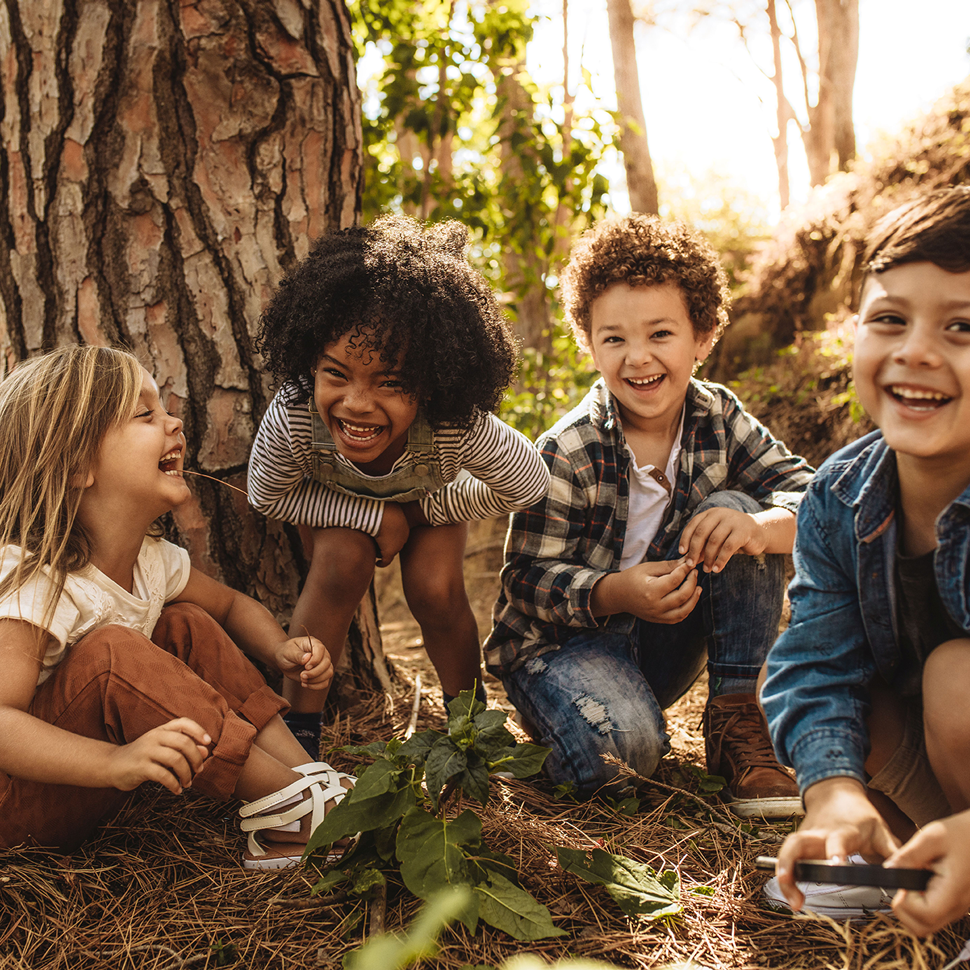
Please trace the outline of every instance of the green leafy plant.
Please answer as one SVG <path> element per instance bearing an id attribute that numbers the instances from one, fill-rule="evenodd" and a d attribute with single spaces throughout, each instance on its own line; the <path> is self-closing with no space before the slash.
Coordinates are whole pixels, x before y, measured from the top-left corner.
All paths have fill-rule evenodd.
<path id="1" fill-rule="evenodd" d="M 359 774 L 356 786 L 326 817 L 310 838 L 304 859 L 321 866 L 333 844 L 360 833 L 358 841 L 336 867 L 324 873 L 313 889 L 316 894 L 338 888 L 365 898 L 384 886 L 387 872 L 397 871 L 406 888 L 425 901 L 447 887 L 467 887 L 471 892 L 458 918 L 474 933 L 480 919 L 520 940 L 535 940 L 562 935 L 545 907 L 520 886 L 513 860 L 490 850 L 481 839 L 481 819 L 469 808 L 456 813 L 462 793 L 484 806 L 489 801 L 489 774 L 504 771 L 519 779 L 538 773 L 549 749 L 517 742 L 505 726 L 506 713 L 487 708 L 467 690 L 449 705 L 448 733 L 428 730 L 409 738 L 339 749 L 376 760 Z"/>
<path id="2" fill-rule="evenodd" d="M 655 919 L 681 913 L 679 876 L 674 869 L 659 873 L 644 864 L 620 855 L 612 854 L 598 848 L 592 850 L 591 857 L 583 850 L 558 847 L 556 851 L 561 868 L 597 885 L 602 885 L 624 913 L 629 916 Z"/>

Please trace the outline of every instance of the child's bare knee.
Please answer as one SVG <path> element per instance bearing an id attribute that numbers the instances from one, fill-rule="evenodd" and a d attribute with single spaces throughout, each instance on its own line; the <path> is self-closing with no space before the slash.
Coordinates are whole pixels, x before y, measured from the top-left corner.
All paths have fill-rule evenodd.
<path id="1" fill-rule="evenodd" d="M 364 532 L 348 529 L 328 529 L 318 531 L 315 536 L 310 571 L 310 580 L 337 589 L 355 589 L 362 586 L 365 590 L 375 570 L 376 547 L 372 538 Z"/>
<path id="2" fill-rule="evenodd" d="M 970 719 L 966 714 L 965 703 L 970 690 L 970 639 L 960 638 L 941 643 L 929 656 L 924 664 L 922 686 L 924 717 L 928 730 L 939 730 L 951 735 L 970 735 Z"/>

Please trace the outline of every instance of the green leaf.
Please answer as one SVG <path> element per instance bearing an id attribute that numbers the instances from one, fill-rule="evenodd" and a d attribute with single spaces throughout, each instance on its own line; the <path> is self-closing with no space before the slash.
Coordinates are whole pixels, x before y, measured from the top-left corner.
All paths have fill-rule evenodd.
<path id="1" fill-rule="evenodd" d="M 453 921 L 462 917 L 474 902 L 472 891 L 465 887 L 454 887 L 435 894 L 423 907 L 405 936 L 389 933 L 373 937 L 360 948 L 348 954 L 342 963 L 347 970 L 399 970 L 419 960 L 433 957 L 437 952 L 436 940 L 440 933 Z"/>
<path id="2" fill-rule="evenodd" d="M 592 883 L 604 886 L 626 915 L 654 918 L 671 915 L 681 911 L 679 879 L 675 871 L 669 870 L 659 875 L 650 867 L 623 856 L 610 854 L 598 848 L 593 850 L 591 863 L 585 851 L 557 846 L 558 861 L 562 868 Z"/>
<path id="3" fill-rule="evenodd" d="M 324 874 L 311 889 L 311 895 L 316 895 L 322 893 L 329 893 L 337 886 L 350 880 L 349 873 L 334 869 Z"/>
<path id="4" fill-rule="evenodd" d="M 541 770 L 543 764 L 551 749 L 529 743 L 520 743 L 515 746 L 511 759 L 503 764 L 503 769 L 511 772 L 515 778 L 519 779 L 528 777 L 535 774 Z"/>
<path id="5" fill-rule="evenodd" d="M 487 804 L 489 793 L 489 773 L 487 764 L 473 751 L 467 751 L 466 756 L 466 768 L 457 776 L 456 783 L 470 797 L 474 798 L 483 806 Z"/>
<path id="6" fill-rule="evenodd" d="M 399 828 L 397 840 L 397 855 L 401 865 L 401 874 L 407 888 L 418 897 L 426 899 L 446 885 L 467 884 L 469 880 L 463 845 L 478 846 L 481 833 L 481 822 L 473 812 L 466 810 L 454 820 L 436 818 L 420 808 L 413 808 L 405 815 Z"/>
<path id="7" fill-rule="evenodd" d="M 350 892 L 355 895 L 360 896 L 370 896 L 376 888 L 386 885 L 386 880 L 382 872 L 378 869 L 367 868 L 360 871 L 355 874 Z"/>
<path id="8" fill-rule="evenodd" d="M 484 844 L 480 844 L 473 852 L 466 852 L 466 858 L 472 883 L 488 882 L 493 872 L 512 882 L 518 885 L 518 875 L 515 862 L 508 856 L 494 851 Z"/>
<path id="9" fill-rule="evenodd" d="M 448 704 L 449 728 L 453 721 L 459 722 L 464 718 L 472 719 L 477 715 L 486 710 L 486 705 L 476 699 L 474 691 L 470 690 L 460 691 L 458 696 Z"/>
<path id="10" fill-rule="evenodd" d="M 497 874 L 493 874 L 488 883 L 476 885 L 473 890 L 480 898 L 480 919 L 518 940 L 531 941 L 566 935 L 564 931 L 555 926 L 547 909 L 527 892 Z"/>
<path id="11" fill-rule="evenodd" d="M 364 746 L 348 745 L 337 747 L 330 750 L 346 753 L 355 756 L 361 756 L 374 758 L 378 758 L 384 754 L 386 747 L 386 743 L 382 741 L 376 741 Z"/>
<path id="12" fill-rule="evenodd" d="M 448 780 L 465 769 L 467 764 L 467 758 L 464 752 L 458 748 L 450 737 L 442 737 L 433 746 L 428 756 L 425 766 L 425 781 L 428 791 L 433 803 L 436 807 L 442 789 Z"/>
<path id="13" fill-rule="evenodd" d="M 399 764 L 412 764 L 418 767 L 423 767 L 429 753 L 435 742 L 445 736 L 439 731 L 427 731 L 419 734 L 415 734 L 402 744 L 396 755 L 396 759 Z"/>
<path id="14" fill-rule="evenodd" d="M 398 769 L 385 760 L 379 760 L 364 770 L 359 776 L 355 787 L 333 808 L 327 813 L 323 821 L 312 834 L 308 842 L 305 857 L 310 857 L 318 850 L 360 831 L 368 831 L 385 826 L 391 821 L 402 816 L 416 801 L 410 782 L 409 772 Z"/>

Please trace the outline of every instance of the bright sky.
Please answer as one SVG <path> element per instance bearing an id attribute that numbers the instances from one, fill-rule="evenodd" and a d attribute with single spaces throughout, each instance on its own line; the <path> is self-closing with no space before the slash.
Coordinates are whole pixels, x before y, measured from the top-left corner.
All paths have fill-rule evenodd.
<path id="1" fill-rule="evenodd" d="M 688 170 L 697 178 L 714 169 L 763 198 L 770 217 L 777 214 L 777 176 L 770 139 L 775 111 L 772 86 L 748 56 L 733 27 L 708 22 L 688 35 L 682 24 L 676 31 L 638 25 L 636 36 L 641 85 L 650 149 L 659 174 Z M 854 114 L 857 142 L 861 153 L 880 130 L 892 132 L 927 108 L 970 72 L 970 0 L 860 0 L 860 51 L 854 95 Z M 591 73 L 593 90 L 607 107 L 616 108 L 605 0 L 569 0 L 572 90 L 582 98 L 579 62 Z M 561 0 L 534 0 L 534 10 L 548 15 L 541 23 L 529 54 L 530 73 L 547 81 L 562 77 Z M 792 199 L 799 202 L 808 192 L 808 180 L 798 132 L 790 125 L 789 134 Z M 797 65 L 785 65 L 788 97 L 799 111 Z M 795 0 L 801 32 L 814 23 L 812 2 Z M 770 71 L 770 49 L 765 18 L 760 62 Z M 628 206 L 624 191 L 614 191 L 614 206 L 622 210 Z M 610 172 L 611 183 L 619 190 L 620 172 Z M 688 10 L 694 4 L 682 3 L 677 8 Z"/>

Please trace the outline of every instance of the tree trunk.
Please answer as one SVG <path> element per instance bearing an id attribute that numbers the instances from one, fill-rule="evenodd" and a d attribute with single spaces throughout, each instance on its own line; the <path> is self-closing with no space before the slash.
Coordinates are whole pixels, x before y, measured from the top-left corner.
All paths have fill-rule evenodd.
<path id="1" fill-rule="evenodd" d="M 781 32 L 778 24 L 775 0 L 767 0 L 767 5 L 773 57 L 773 70 L 772 81 L 775 89 L 776 105 L 777 134 L 772 138 L 778 178 L 780 209 L 785 211 L 790 201 L 790 188 L 788 158 L 788 141 L 787 136 L 788 122 L 792 116 L 792 110 L 784 91 L 783 76 L 783 67 L 781 55 Z"/>
<path id="2" fill-rule="evenodd" d="M 854 127 L 852 121 L 852 96 L 858 55 L 859 29 L 858 0 L 816 0 L 819 63 L 818 92 L 815 105 L 808 104 L 809 125 L 803 136 L 812 185 L 819 185 L 836 170 L 844 170 L 855 155 Z"/>
<path id="3" fill-rule="evenodd" d="M 0 165 L 0 345 L 6 370 L 18 359 L 73 342 L 128 346 L 153 370 L 167 408 L 184 419 L 188 466 L 245 488 L 245 466 L 255 427 L 272 393 L 253 343 L 258 317 L 275 284 L 325 229 L 352 225 L 359 213 L 362 163 L 360 108 L 347 12 L 341 0 L 209 0 L 194 4 L 144 0 L 7 0 L 0 8 L 0 61 L 3 71 Z M 215 482 L 193 477 L 193 499 L 174 513 L 173 530 L 198 568 L 256 596 L 279 617 L 292 609 L 304 565 L 297 531 L 254 514 L 242 496 Z"/>
<path id="4" fill-rule="evenodd" d="M 630 0 L 607 0 L 609 24 L 620 125 L 620 148 L 623 155 L 631 207 L 636 212 L 657 213 L 659 209 L 658 193 L 647 138 L 645 119 L 642 103 L 633 29 L 634 21 Z"/>

